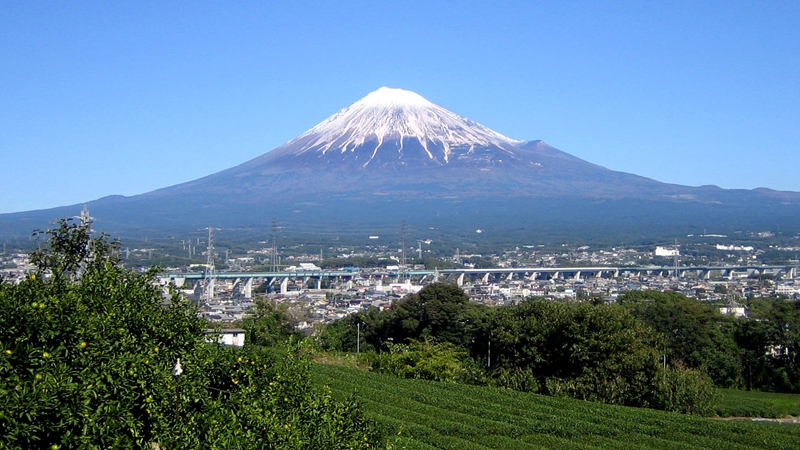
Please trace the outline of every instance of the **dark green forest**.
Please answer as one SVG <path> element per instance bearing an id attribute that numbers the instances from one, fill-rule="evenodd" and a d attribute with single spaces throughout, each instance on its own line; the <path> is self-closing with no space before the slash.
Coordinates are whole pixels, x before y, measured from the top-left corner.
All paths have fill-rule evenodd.
<path id="1" fill-rule="evenodd" d="M 779 299 L 753 301 L 750 317 L 738 319 L 720 314 L 717 308 L 673 292 L 639 291 L 624 293 L 614 305 L 599 300 L 560 302 L 531 299 L 514 306 L 489 307 L 469 301 L 464 292 L 454 285 L 432 284 L 383 311 L 372 308 L 329 325 L 319 337 L 320 345 L 327 350 L 355 352 L 358 333 L 361 340 L 359 347 L 373 369 L 409 377 L 498 386 L 550 395 L 692 413 L 706 413 L 714 401 L 715 387 L 791 393 L 800 392 L 800 368 L 795 354 L 800 324 L 800 305 L 796 302 Z"/>

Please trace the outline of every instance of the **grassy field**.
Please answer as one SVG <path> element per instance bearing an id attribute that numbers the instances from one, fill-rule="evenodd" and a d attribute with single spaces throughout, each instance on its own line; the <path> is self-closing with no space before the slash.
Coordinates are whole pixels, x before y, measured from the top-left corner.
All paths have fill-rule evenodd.
<path id="1" fill-rule="evenodd" d="M 408 449 L 542 449 L 565 448 L 598 449 L 612 448 L 639 449 L 663 448 L 754 449 L 781 449 L 800 448 L 800 425 L 768 423 L 727 422 L 653 410 L 620 407 L 569 399 L 563 399 L 492 388 L 402 379 L 340 366 L 314 364 L 312 373 L 316 384 L 329 386 L 334 396 L 345 397 L 354 393 L 372 419 L 393 433 L 401 432 L 397 443 Z"/>
<path id="2" fill-rule="evenodd" d="M 714 414 L 721 417 L 757 417 L 778 418 L 788 416 L 800 416 L 800 394 L 780 394 L 755 391 L 745 391 L 729 389 L 722 389 L 718 400 L 714 408 Z"/>

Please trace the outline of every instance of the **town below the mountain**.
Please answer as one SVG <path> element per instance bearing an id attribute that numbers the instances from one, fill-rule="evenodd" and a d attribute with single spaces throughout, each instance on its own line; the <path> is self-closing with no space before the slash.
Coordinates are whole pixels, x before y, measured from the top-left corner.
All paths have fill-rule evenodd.
<path id="1" fill-rule="evenodd" d="M 396 245 L 330 246 L 323 249 L 303 244 L 288 245 L 273 259 L 271 247 L 254 247 L 237 254 L 227 251 L 213 252 L 217 274 L 253 274 L 250 290 L 245 290 L 241 278 L 220 278 L 215 280 L 213 297 L 204 297 L 208 263 L 163 264 L 172 261 L 167 250 L 158 247 L 126 248 L 122 254 L 124 264 L 145 271 L 153 265 L 161 265 L 164 274 L 196 274 L 194 279 L 181 279 L 179 286 L 187 297 L 197 301 L 204 317 L 223 326 L 247 318 L 256 297 L 267 298 L 284 307 L 295 318 L 298 329 L 310 334 L 318 327 L 372 307 L 385 310 L 395 302 L 435 281 L 457 284 L 476 302 L 495 306 L 515 304 L 529 298 L 615 302 L 619 295 L 629 291 L 653 290 L 678 293 L 719 307 L 722 313 L 743 316 L 748 313 L 747 300 L 762 298 L 800 298 L 800 241 L 788 244 L 770 232 L 762 232 L 734 241 L 723 235 L 688 236 L 687 243 L 679 245 L 638 245 L 596 248 L 586 245 L 526 245 L 503 251 L 475 253 L 457 249 L 448 257 L 430 257 L 434 251 L 423 247 L 403 249 Z M 0 256 L 0 276 L 7 280 L 19 280 L 33 270 L 24 252 L 6 252 Z M 208 252 L 187 247 L 197 261 L 208 260 Z M 163 277 L 162 283 L 174 283 L 175 278 Z M 280 277 L 267 277 L 269 271 L 280 273 Z M 269 266 L 279 260 L 280 266 Z"/>

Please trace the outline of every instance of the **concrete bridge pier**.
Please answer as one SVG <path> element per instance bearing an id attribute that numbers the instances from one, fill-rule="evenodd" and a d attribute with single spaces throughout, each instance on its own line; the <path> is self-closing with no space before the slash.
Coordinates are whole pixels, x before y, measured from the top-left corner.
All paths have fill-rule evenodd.
<path id="1" fill-rule="evenodd" d="M 244 297 L 247 299 L 252 299 L 252 294 L 253 278 L 251 277 L 252 278 L 248 278 L 244 286 Z"/>
<path id="2" fill-rule="evenodd" d="M 280 293 L 282 294 L 286 294 L 288 291 L 288 278 L 284 277 L 285 278 L 282 278 L 280 285 Z"/>
<path id="3" fill-rule="evenodd" d="M 237 287 L 241 292 L 242 288 L 242 279 L 240 278 L 236 278 L 233 283 L 232 286 L 232 292 L 236 293 Z"/>
<path id="4" fill-rule="evenodd" d="M 786 267 L 775 269 L 775 277 L 776 279 L 780 278 L 792 280 L 795 278 L 795 267 Z"/>

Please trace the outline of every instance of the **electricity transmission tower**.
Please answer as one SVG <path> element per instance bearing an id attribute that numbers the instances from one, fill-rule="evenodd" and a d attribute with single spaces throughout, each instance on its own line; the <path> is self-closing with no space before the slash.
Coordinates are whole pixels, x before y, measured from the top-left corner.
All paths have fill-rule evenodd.
<path id="1" fill-rule="evenodd" d="M 95 218 L 90 215 L 88 209 L 88 207 L 85 203 L 79 216 L 74 216 L 74 218 L 79 219 L 81 227 L 85 227 L 87 229 L 91 232 L 91 225 Z"/>
<path id="2" fill-rule="evenodd" d="M 213 234 L 213 228 L 209 226 L 208 232 L 207 261 L 204 276 L 204 280 L 203 291 L 201 297 L 202 301 L 209 301 L 214 298 L 215 280 L 214 276 L 215 272 L 215 267 L 214 263 L 215 259 L 214 253 Z"/>
<path id="3" fill-rule="evenodd" d="M 277 272 L 279 263 L 278 261 L 277 246 L 277 236 L 278 228 L 277 221 L 274 217 L 272 220 L 272 236 L 271 234 L 272 241 L 272 245 L 270 253 L 270 270 L 273 272 Z"/>
<path id="4" fill-rule="evenodd" d="M 407 228 L 407 224 L 404 220 L 401 224 L 401 260 L 400 278 L 399 282 L 403 282 L 405 278 L 406 266 L 406 246 Z"/>

